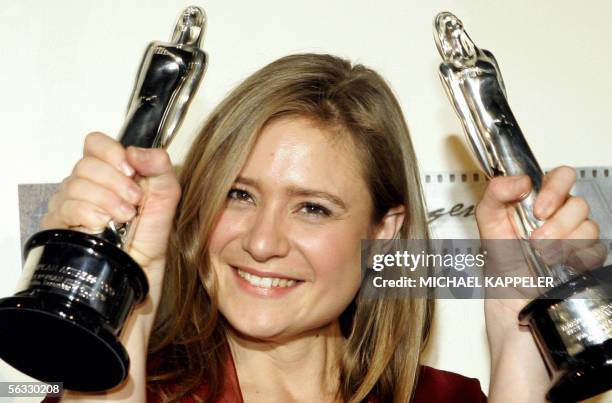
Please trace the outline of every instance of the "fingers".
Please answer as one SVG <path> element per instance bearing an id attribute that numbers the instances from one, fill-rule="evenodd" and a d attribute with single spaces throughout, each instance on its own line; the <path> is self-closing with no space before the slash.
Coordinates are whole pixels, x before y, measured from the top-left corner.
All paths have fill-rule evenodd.
<path id="1" fill-rule="evenodd" d="M 130 147 L 126 150 L 119 142 L 101 133 L 90 133 L 85 140 L 83 157 L 75 166 L 70 177 L 63 181 L 58 192 L 51 197 L 48 206 L 48 211 L 42 222 L 44 228 L 74 228 L 91 232 L 102 230 L 111 219 L 119 223 L 131 220 L 136 214 L 138 205 L 147 204 L 150 210 L 157 205 L 160 213 L 173 207 L 180 197 L 180 189 L 168 155 L 163 149 L 147 149 Z M 149 200 L 145 200 L 145 188 L 148 195 L 154 195 Z"/>
<path id="2" fill-rule="evenodd" d="M 173 203 L 178 201 L 181 191 L 168 153 L 162 149 L 149 149 L 134 147 L 128 147 L 126 153 L 128 163 L 133 166 L 138 174 L 147 177 L 146 186 L 147 193 L 161 200 L 172 200 Z"/>
<path id="3" fill-rule="evenodd" d="M 557 210 L 547 219 L 543 226 L 532 232 L 532 238 L 537 239 L 564 239 L 568 238 L 575 239 L 588 239 L 599 236 L 599 227 L 592 221 L 588 220 L 590 209 L 588 204 L 584 198 L 572 196 Z M 554 197 L 549 200 L 555 200 Z"/>
<path id="4" fill-rule="evenodd" d="M 81 159 L 75 166 L 73 170 L 73 177 L 84 179 L 104 187 L 120 196 L 126 203 L 137 205 L 142 196 L 142 190 L 132 178 L 127 176 L 109 164 L 95 157 L 88 156 Z"/>
<path id="5" fill-rule="evenodd" d="M 534 205 L 534 213 L 536 217 L 542 220 L 546 220 L 563 205 L 567 198 L 571 189 L 576 181 L 576 174 L 573 168 L 566 166 L 562 166 L 554 169 L 544 176 L 544 181 Z"/>
<path id="6" fill-rule="evenodd" d="M 539 251 L 539 255 L 546 264 L 552 267 L 558 265 L 566 265 L 575 270 L 582 271 L 593 269 L 602 265 L 606 260 L 608 253 L 608 249 L 602 242 L 597 239 L 563 240 L 558 240 L 541 240 L 533 241 L 532 245 Z"/>
<path id="7" fill-rule="evenodd" d="M 75 206 L 70 202 L 76 201 L 85 202 L 92 207 L 92 213 L 99 211 L 103 212 L 106 217 L 106 223 L 111 218 L 117 222 L 126 222 L 133 218 L 136 213 L 136 209 L 133 204 L 123 200 L 119 194 L 91 180 L 78 177 L 71 177 L 64 182 L 63 189 L 58 197 L 49 204 L 50 211 L 62 215 L 66 222 L 72 223 L 74 218 L 69 216 L 71 211 L 65 206 L 67 205 L 71 208 Z"/>
<path id="8" fill-rule="evenodd" d="M 89 232 L 101 231 L 111 219 L 118 223 L 131 220 L 136 214 L 136 207 L 144 197 L 142 188 L 135 181 L 136 170 L 127 162 L 127 152 L 120 143 L 101 133 L 91 133 L 85 138 L 83 157 L 75 166 L 70 177 L 63 181 L 57 193 L 52 196 L 48 205 L 48 212 L 43 218 L 43 228 L 75 228 Z M 157 170 L 171 170 L 170 160 L 164 151 L 159 150 L 162 155 L 158 152 L 149 157 L 149 152 L 139 153 L 145 156 L 145 161 L 138 166 L 144 174 L 153 173 Z"/>
<path id="9" fill-rule="evenodd" d="M 94 204 L 88 202 L 77 200 L 66 200 L 60 204 L 57 210 L 48 213 L 43 216 L 42 223 L 43 229 L 58 228 L 72 228 L 82 230 L 85 232 L 96 233 L 102 232 L 112 217 Z"/>
<path id="10" fill-rule="evenodd" d="M 596 223 L 588 219 L 590 211 L 588 203 L 582 197 L 569 197 L 569 193 L 576 180 L 575 169 L 566 166 L 562 166 L 550 171 L 544 178 L 542 187 L 535 202 L 534 213 L 539 218 L 545 221 L 544 225 L 533 232 L 532 237 L 536 239 L 590 239 L 599 237 L 599 229 Z M 530 179 L 526 176 L 514 176 L 512 177 L 496 177 L 491 180 L 477 208 L 477 213 L 489 222 L 503 222 L 507 217 L 507 207 L 521 200 L 530 190 Z"/>
<path id="11" fill-rule="evenodd" d="M 507 214 L 506 207 L 510 204 L 521 200 L 528 194 L 531 188 L 531 182 L 528 176 L 524 175 L 520 176 L 496 177 L 491 179 L 486 189 L 482 198 L 477 207 L 477 212 L 488 220 L 502 220 L 507 218 Z"/>
<path id="12" fill-rule="evenodd" d="M 588 219 L 581 223 L 568 235 L 567 239 L 580 240 L 584 240 L 593 239 L 598 240 L 600 236 L 600 228 L 599 224 L 595 221 Z"/>
<path id="13" fill-rule="evenodd" d="M 146 177 L 159 176 L 169 173 L 173 173 L 172 165 L 169 156 L 165 150 L 157 148 L 151 149 L 129 146 L 126 151 L 126 161 L 129 165 L 134 167 L 139 174 Z"/>
<path id="14" fill-rule="evenodd" d="M 126 160 L 126 151 L 120 143 L 105 134 L 94 132 L 87 135 L 85 139 L 83 156 L 85 157 L 90 156 L 106 162 L 127 176 L 131 176 L 134 174 L 134 170 Z"/>
<path id="15" fill-rule="evenodd" d="M 85 139 L 85 144 L 83 154 L 83 159 L 75 168 L 75 173 L 80 176 L 89 177 L 93 170 L 101 167 L 101 164 L 94 165 L 94 161 L 100 161 L 114 168 L 119 172 L 126 176 L 130 177 L 137 173 L 144 177 L 159 176 L 168 173 L 173 173 L 171 160 L 166 151 L 158 148 L 143 148 L 130 146 L 126 149 L 118 142 L 104 134 L 100 133 L 89 133 Z M 105 169 L 104 174 L 111 175 L 122 184 L 124 189 L 129 188 L 129 184 L 118 176 Z M 111 180 L 105 177 L 105 182 L 110 184 Z M 103 177 L 104 175 L 98 173 L 97 177 Z"/>
<path id="16" fill-rule="evenodd" d="M 569 193 L 576 181 L 575 169 L 563 165 L 551 171 L 545 176 L 542 188 L 536 200 L 534 208 L 534 214 L 544 220 L 544 224 L 532 233 L 532 238 L 538 240 L 551 240 L 558 247 L 545 247 L 543 255 L 548 264 L 568 264 L 575 269 L 580 270 L 591 269 L 602 263 L 607 255 L 605 247 L 598 241 L 600 234 L 599 224 L 589 218 L 590 210 L 589 204 L 584 198 L 572 196 Z M 567 240 L 562 242 L 553 240 Z"/>
<path id="17" fill-rule="evenodd" d="M 570 267 L 582 271 L 596 268 L 602 266 L 606 261 L 608 254 L 608 249 L 601 241 L 595 241 L 591 246 L 585 247 L 575 248 L 569 256 L 567 262 Z"/>

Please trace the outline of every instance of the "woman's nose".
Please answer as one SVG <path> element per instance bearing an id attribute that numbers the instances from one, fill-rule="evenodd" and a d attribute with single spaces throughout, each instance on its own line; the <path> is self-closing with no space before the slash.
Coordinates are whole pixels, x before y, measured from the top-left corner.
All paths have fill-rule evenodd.
<path id="1" fill-rule="evenodd" d="M 279 216 L 271 209 L 261 209 L 253 218 L 243 238 L 242 243 L 243 249 L 247 251 L 256 261 L 262 262 L 274 257 L 281 257 L 286 255 L 289 250 L 289 241 L 286 235 L 285 228 Z"/>

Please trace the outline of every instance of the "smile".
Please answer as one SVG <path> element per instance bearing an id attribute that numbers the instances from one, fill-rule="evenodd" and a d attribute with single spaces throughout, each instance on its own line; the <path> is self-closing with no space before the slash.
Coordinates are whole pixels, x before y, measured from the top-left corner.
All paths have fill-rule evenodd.
<path id="1" fill-rule="evenodd" d="M 252 274 L 248 273 L 236 268 L 236 271 L 240 277 L 246 280 L 250 284 L 257 287 L 268 288 L 283 288 L 290 287 L 296 284 L 295 280 L 282 279 L 277 277 L 262 277 Z"/>

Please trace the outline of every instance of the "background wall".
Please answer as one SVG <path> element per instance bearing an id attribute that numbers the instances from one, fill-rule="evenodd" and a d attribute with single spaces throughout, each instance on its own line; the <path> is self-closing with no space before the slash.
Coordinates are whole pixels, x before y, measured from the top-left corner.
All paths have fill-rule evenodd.
<path id="1" fill-rule="evenodd" d="M 539 1 L 394 1 L 371 2 L 358 0 L 254 1 L 192 0 L 206 10 L 209 22 L 204 46 L 211 59 L 200 91 L 170 153 L 178 163 L 199 124 L 218 101 L 236 84 L 259 67 L 285 54 L 300 52 L 330 52 L 376 68 L 390 82 L 402 104 L 423 171 L 466 170 L 477 168 L 463 151 L 461 129 L 437 77 L 438 56 L 432 36 L 432 22 L 436 13 L 446 9 L 459 15 L 477 46 L 492 50 L 501 66 L 513 110 L 542 166 L 571 165 L 611 165 L 612 127 L 612 80 L 608 79 L 612 66 L 612 3 L 604 0 L 586 2 L 549 0 Z M 133 80 L 145 46 L 152 40 L 167 40 L 181 8 L 190 4 L 183 0 L 153 1 L 34 0 L 1 0 L 0 5 L 0 36 L 3 42 L 0 69 L 0 105 L 2 153 L 0 169 L 3 196 L 0 200 L 0 260 L 4 264 L 0 276 L 0 296 L 11 295 L 20 271 L 17 183 L 61 182 L 80 155 L 85 134 L 96 129 L 113 135 L 121 125 Z M 459 301 L 440 307 L 437 335 L 430 359 L 436 366 L 480 378 L 485 390 L 488 386 L 488 362 L 479 301 Z M 26 379 L 0 362 L 0 380 Z"/>

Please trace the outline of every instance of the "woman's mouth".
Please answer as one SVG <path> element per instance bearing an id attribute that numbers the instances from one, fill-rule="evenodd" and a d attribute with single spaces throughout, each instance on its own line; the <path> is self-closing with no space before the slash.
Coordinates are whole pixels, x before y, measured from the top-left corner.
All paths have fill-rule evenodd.
<path id="1" fill-rule="evenodd" d="M 281 276 L 274 274 L 274 276 L 265 276 L 263 272 L 259 272 L 256 274 L 240 269 L 235 266 L 230 266 L 241 289 L 251 294 L 266 297 L 280 297 L 299 287 L 305 281 L 292 278 L 284 278 Z"/>
<path id="2" fill-rule="evenodd" d="M 280 287 L 278 288 L 290 287 L 297 283 L 295 280 L 282 279 L 277 277 L 261 277 L 241 270 L 236 268 L 238 275 L 254 286 L 265 288 Z"/>

